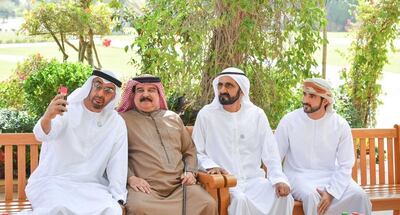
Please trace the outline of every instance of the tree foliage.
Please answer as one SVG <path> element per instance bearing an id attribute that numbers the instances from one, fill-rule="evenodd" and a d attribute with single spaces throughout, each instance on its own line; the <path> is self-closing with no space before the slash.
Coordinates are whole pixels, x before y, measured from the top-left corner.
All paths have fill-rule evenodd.
<path id="1" fill-rule="evenodd" d="M 400 1 L 396 0 L 383 0 L 373 4 L 366 2 L 361 2 L 358 11 L 358 20 L 361 26 L 357 30 L 357 35 L 356 40 L 352 43 L 350 53 L 352 63 L 350 68 L 347 72 L 346 70 L 341 74 L 345 80 L 345 89 L 350 98 L 355 111 L 352 121 L 356 124 L 366 128 L 375 125 L 375 118 L 377 107 L 381 102 L 378 97 L 381 93 L 381 86 L 378 82 L 382 75 L 383 67 L 388 61 L 389 44 L 393 49 L 393 41 L 399 35 L 400 11 Z"/>
<path id="2" fill-rule="evenodd" d="M 111 13 L 110 9 L 107 5 L 99 3 L 95 3 L 91 0 L 67 0 L 60 3 L 46 2 L 41 2 L 33 9 L 25 15 L 25 22 L 20 29 L 27 32 L 31 35 L 48 35 L 52 37 L 58 46 L 63 55 L 64 62 L 68 59 L 67 46 L 71 47 L 78 52 L 78 61 L 83 62 L 85 59 L 90 65 L 94 66 L 93 51 L 97 61 L 97 67 L 101 67 L 101 64 L 97 54 L 96 47 L 93 39 L 94 35 L 104 35 L 110 33 L 111 27 Z M 68 40 L 73 38 L 78 39 L 78 45 L 74 44 Z"/>
<path id="3" fill-rule="evenodd" d="M 263 108 L 270 119 L 272 126 L 276 125 L 283 114 L 299 106 L 299 97 L 297 91 L 299 81 L 306 77 L 312 76 L 312 70 L 317 64 L 312 55 L 322 42 L 319 31 L 325 23 L 325 15 L 321 6 L 324 1 L 316 0 L 280 0 L 276 1 L 220 0 L 207 1 L 197 0 L 190 1 L 180 0 L 149 0 L 143 16 L 125 12 L 124 17 L 137 31 L 137 38 L 130 47 L 139 53 L 141 57 L 139 61 L 134 58 L 131 59 L 141 67 L 141 72 L 161 76 L 168 95 L 186 95 L 193 104 L 194 108 L 198 108 L 209 102 L 213 96 L 211 82 L 215 75 L 225 68 L 231 66 L 239 67 L 245 71 L 251 82 L 251 95 L 253 102 Z"/>

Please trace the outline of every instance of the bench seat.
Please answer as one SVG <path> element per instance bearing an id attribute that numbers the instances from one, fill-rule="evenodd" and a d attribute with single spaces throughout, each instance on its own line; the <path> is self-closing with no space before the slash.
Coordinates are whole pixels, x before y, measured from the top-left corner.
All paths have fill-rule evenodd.
<path id="1" fill-rule="evenodd" d="M 0 214 L 5 214 L 17 212 L 29 210 L 32 210 L 30 202 L 28 200 L 22 201 L 15 200 L 11 201 L 0 201 Z"/>
<path id="2" fill-rule="evenodd" d="M 396 184 L 392 184 L 394 185 L 380 185 L 364 186 L 362 187 L 370 198 L 372 203 L 372 208 L 374 211 L 391 210 L 400 210 L 400 185 Z"/>

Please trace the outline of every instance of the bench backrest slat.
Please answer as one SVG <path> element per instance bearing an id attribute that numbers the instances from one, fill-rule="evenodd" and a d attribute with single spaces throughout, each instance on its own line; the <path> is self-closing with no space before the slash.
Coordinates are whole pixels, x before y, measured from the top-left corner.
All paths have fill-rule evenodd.
<path id="1" fill-rule="evenodd" d="M 366 158 L 365 160 L 366 154 L 366 148 L 365 139 L 360 139 L 360 160 L 361 178 L 361 185 L 366 185 L 367 181 L 366 180 L 367 176 L 366 171 Z"/>
<path id="2" fill-rule="evenodd" d="M 395 138 L 394 149 L 394 155 L 395 161 L 394 165 L 395 175 L 395 184 L 400 184 L 400 129 L 399 125 L 396 124 L 394 127 L 395 127 L 396 131 L 397 134 Z"/>
<path id="3" fill-rule="evenodd" d="M 384 147 L 383 138 L 378 138 L 378 152 L 379 170 L 379 183 L 380 185 L 385 184 L 385 172 L 388 172 L 386 171 L 385 170 L 385 151 Z"/>
<path id="4" fill-rule="evenodd" d="M 394 138 L 388 138 L 387 147 L 387 151 L 388 169 L 388 183 L 390 184 L 394 184 L 394 165 L 393 154 L 393 150 Z"/>
<path id="5" fill-rule="evenodd" d="M 376 185 L 376 160 L 374 159 L 369 159 L 369 165 L 370 169 L 369 173 L 370 177 L 370 185 Z M 375 158 L 375 139 L 373 138 L 368 138 L 368 143 L 369 149 L 368 147 L 369 153 L 369 158 Z M 363 159 L 366 159 L 366 157 L 363 157 Z"/>
<path id="6" fill-rule="evenodd" d="M 23 200 L 26 199 L 25 191 L 26 179 L 26 145 L 18 145 L 18 169 L 18 198 L 19 200 Z"/>
<path id="7" fill-rule="evenodd" d="M 5 145 L 5 166 L 4 164 L 5 172 L 5 200 L 7 201 L 11 201 L 13 198 L 13 152 L 13 146 L 11 145 Z"/>
<path id="8" fill-rule="evenodd" d="M 30 167 L 32 173 L 36 168 L 37 168 L 39 159 L 39 145 L 37 144 L 33 145 L 31 145 L 30 148 Z"/>
<path id="9" fill-rule="evenodd" d="M 357 159 L 356 159 L 354 165 L 352 169 L 352 178 L 356 181 L 358 181 L 358 167 L 359 163 Z M 355 158 L 357 158 L 358 154 L 357 153 L 357 148 L 355 142 L 354 144 L 354 154 Z"/>

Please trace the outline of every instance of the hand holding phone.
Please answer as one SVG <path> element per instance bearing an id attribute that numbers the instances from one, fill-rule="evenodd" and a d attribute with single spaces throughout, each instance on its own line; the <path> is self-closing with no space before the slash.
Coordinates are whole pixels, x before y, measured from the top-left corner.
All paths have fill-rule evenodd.
<path id="1" fill-rule="evenodd" d="M 58 93 L 67 95 L 68 91 L 68 88 L 64 86 L 60 86 L 58 90 Z"/>
<path id="2" fill-rule="evenodd" d="M 67 96 L 68 90 L 69 89 L 65 86 L 63 86 L 61 85 L 58 90 L 58 93 L 64 95 L 64 99 L 65 101 Z M 67 105 L 63 104 L 61 105 L 65 106 Z"/>

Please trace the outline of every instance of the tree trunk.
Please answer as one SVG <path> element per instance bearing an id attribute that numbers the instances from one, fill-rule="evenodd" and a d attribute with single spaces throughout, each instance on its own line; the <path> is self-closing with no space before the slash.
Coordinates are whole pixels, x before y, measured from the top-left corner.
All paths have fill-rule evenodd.
<path id="1" fill-rule="evenodd" d="M 66 54 L 65 48 L 61 43 L 54 32 L 51 29 L 45 22 L 44 24 L 45 28 L 47 29 L 52 37 L 55 41 L 56 43 L 63 55 L 63 60 L 64 62 L 67 61 L 68 57 L 67 52 Z M 62 35 L 61 37 L 61 41 L 63 39 Z"/>
<path id="2" fill-rule="evenodd" d="M 79 62 L 83 62 L 85 58 L 85 55 L 87 43 L 82 35 L 80 35 L 79 38 L 79 43 L 78 60 Z"/>
<path id="3" fill-rule="evenodd" d="M 87 60 L 88 64 L 92 66 L 93 67 L 94 67 L 93 58 L 93 51 L 92 53 L 94 44 L 93 37 L 93 31 L 90 29 L 88 33 L 88 39 L 89 41 L 87 42 L 86 53 Z"/>
<path id="4" fill-rule="evenodd" d="M 322 78 L 326 79 L 326 75 L 327 59 L 327 46 L 328 42 L 327 33 L 327 26 L 326 24 L 323 28 L 323 41 L 324 39 L 323 46 L 322 63 Z"/>
<path id="5" fill-rule="evenodd" d="M 322 60 L 322 75 L 321 73 L 322 78 L 326 79 L 326 75 L 327 59 L 327 47 L 328 41 L 327 34 L 327 21 L 324 26 L 323 27 L 323 37 Z M 325 0 L 321 2 L 323 9 L 325 12 L 325 16 L 326 22 L 327 20 L 327 6 L 328 0 Z"/>
<path id="6" fill-rule="evenodd" d="M 90 39 L 90 40 L 93 45 L 92 45 L 94 53 L 95 53 L 95 55 L 97 63 L 98 67 L 97 65 L 96 69 L 101 69 L 102 67 L 97 51 L 96 46 L 93 39 L 93 35 Z"/>
<path id="7" fill-rule="evenodd" d="M 202 76 L 201 87 L 203 91 L 199 99 L 201 107 L 202 106 L 210 102 L 213 97 L 212 81 L 216 75 L 224 69 L 228 67 L 240 65 L 243 62 L 245 54 L 237 50 L 237 43 L 240 37 L 240 30 L 239 28 L 243 20 L 245 13 L 239 10 L 236 13 L 233 19 L 227 21 L 221 26 L 215 29 L 214 29 L 212 38 L 209 49 L 209 55 L 205 63 L 207 66 L 204 71 Z M 216 0 L 216 16 L 221 17 L 229 13 L 231 9 L 228 2 L 227 4 L 224 0 Z"/>

